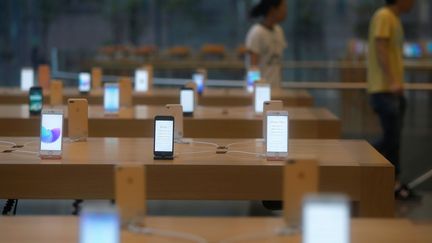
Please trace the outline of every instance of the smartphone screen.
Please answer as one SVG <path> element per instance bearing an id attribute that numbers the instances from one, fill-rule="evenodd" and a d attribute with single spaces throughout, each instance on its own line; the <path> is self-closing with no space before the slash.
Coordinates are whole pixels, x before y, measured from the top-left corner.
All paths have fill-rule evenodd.
<path id="1" fill-rule="evenodd" d="M 105 84 L 104 95 L 104 108 L 107 113 L 116 113 L 119 111 L 120 103 L 120 96 L 119 85 L 116 83 L 112 83 L 110 84 Z"/>
<path id="2" fill-rule="evenodd" d="M 254 84 L 255 82 L 260 80 L 261 79 L 261 75 L 260 71 L 256 70 L 249 70 L 247 73 L 247 79 L 246 77 L 247 85 L 247 91 L 251 93 L 252 91 L 253 93 Z"/>
<path id="3" fill-rule="evenodd" d="M 79 91 L 82 92 L 89 92 L 91 89 L 91 74 L 89 73 L 79 73 Z"/>
<path id="4" fill-rule="evenodd" d="M 135 71 L 135 80 L 134 78 L 135 86 L 135 91 L 145 92 L 149 90 L 149 82 L 148 84 L 149 76 L 148 71 L 144 69 L 139 69 Z"/>
<path id="5" fill-rule="evenodd" d="M 266 145 L 266 149 L 267 153 L 288 153 L 288 116 L 286 113 L 283 115 L 273 115 L 270 111 L 267 116 L 267 128 Z"/>
<path id="6" fill-rule="evenodd" d="M 62 140 L 63 118 L 63 114 L 59 113 L 43 113 L 41 121 L 40 146 L 40 151 L 62 151 Z"/>
<path id="7" fill-rule="evenodd" d="M 432 55 L 432 41 L 431 41 L 427 43 L 427 51 L 429 55 Z"/>
<path id="8" fill-rule="evenodd" d="M 29 91 L 32 86 L 34 85 L 34 72 L 32 68 L 23 68 L 21 71 L 21 90 L 25 91 Z"/>
<path id="9" fill-rule="evenodd" d="M 202 73 L 195 73 L 193 76 L 193 80 L 197 86 L 197 92 L 200 94 L 202 94 L 204 90 L 205 86 L 204 88 L 205 83 L 204 85 L 205 75 Z"/>
<path id="10" fill-rule="evenodd" d="M 404 46 L 404 53 L 405 57 L 410 58 L 421 58 L 422 56 L 422 49 L 420 45 L 421 44 L 415 43 L 405 43 Z"/>
<path id="11" fill-rule="evenodd" d="M 79 243 L 93 243 L 97 242 L 106 243 L 120 243 L 120 221 L 118 213 L 114 209 L 106 208 L 98 208 L 90 209 L 84 208 L 82 213 L 80 217 L 80 239 Z"/>
<path id="12" fill-rule="evenodd" d="M 29 92 L 29 105 L 30 113 L 33 114 L 40 114 L 42 110 L 43 104 L 43 99 L 42 88 L 38 87 L 32 87 Z"/>
<path id="13" fill-rule="evenodd" d="M 172 116 L 162 117 L 159 116 L 155 118 L 155 122 L 154 145 L 154 149 L 155 155 L 164 155 L 164 154 L 168 155 L 173 154 L 174 146 L 174 119 Z"/>
<path id="14" fill-rule="evenodd" d="M 255 111 L 257 113 L 262 113 L 264 110 L 264 102 L 272 100 L 271 99 L 271 90 L 270 85 L 256 85 L 255 88 L 255 93 L 254 97 L 255 103 L 254 101 Z"/>
<path id="15" fill-rule="evenodd" d="M 193 113 L 194 109 L 194 93 L 193 89 L 188 89 L 182 89 L 180 95 L 180 104 L 182 105 L 184 113 L 189 114 Z"/>
<path id="16" fill-rule="evenodd" d="M 307 198 L 304 203 L 303 208 L 303 243 L 349 243 L 350 233 L 350 217 L 348 200 L 343 197 L 321 198 L 317 196 L 314 198 Z"/>

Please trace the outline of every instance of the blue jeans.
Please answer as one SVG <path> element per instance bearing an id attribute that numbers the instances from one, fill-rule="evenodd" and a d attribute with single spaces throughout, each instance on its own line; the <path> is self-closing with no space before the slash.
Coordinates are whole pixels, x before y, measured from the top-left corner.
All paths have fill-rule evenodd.
<path id="1" fill-rule="evenodd" d="M 382 137 L 376 142 L 373 145 L 383 156 L 393 164 L 395 168 L 396 178 L 398 178 L 400 171 L 400 156 L 401 138 L 403 126 L 403 121 L 406 109 L 406 98 L 402 95 L 397 95 L 390 93 L 376 93 L 370 95 L 370 103 L 373 109 L 378 115 L 382 131 Z"/>

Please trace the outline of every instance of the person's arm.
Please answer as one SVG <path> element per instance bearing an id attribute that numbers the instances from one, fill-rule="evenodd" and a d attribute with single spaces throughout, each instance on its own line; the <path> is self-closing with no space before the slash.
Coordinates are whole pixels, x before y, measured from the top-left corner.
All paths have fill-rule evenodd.
<path id="1" fill-rule="evenodd" d="M 389 85 L 392 92 L 395 93 L 399 94 L 403 92 L 403 87 L 400 83 L 396 81 L 395 75 L 392 71 L 390 65 L 390 57 L 389 52 L 390 40 L 387 38 L 376 38 L 375 40 L 378 62 L 383 72 L 384 78 Z"/>
<path id="2" fill-rule="evenodd" d="M 248 62 L 249 67 L 255 67 L 259 66 L 259 55 L 251 51 L 248 51 L 247 54 L 248 55 L 248 59 L 249 63 Z"/>

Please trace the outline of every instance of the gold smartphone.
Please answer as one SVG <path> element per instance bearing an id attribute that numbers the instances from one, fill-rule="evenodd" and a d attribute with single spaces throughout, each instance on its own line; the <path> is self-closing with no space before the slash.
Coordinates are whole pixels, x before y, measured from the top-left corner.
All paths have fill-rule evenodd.
<path id="1" fill-rule="evenodd" d="M 59 80 L 52 80 L 50 84 L 50 105 L 53 106 L 59 106 L 63 105 L 63 82 Z"/>
<path id="2" fill-rule="evenodd" d="M 86 141 L 88 136 L 88 103 L 87 99 L 68 99 L 68 135 L 70 139 L 77 141 Z"/>

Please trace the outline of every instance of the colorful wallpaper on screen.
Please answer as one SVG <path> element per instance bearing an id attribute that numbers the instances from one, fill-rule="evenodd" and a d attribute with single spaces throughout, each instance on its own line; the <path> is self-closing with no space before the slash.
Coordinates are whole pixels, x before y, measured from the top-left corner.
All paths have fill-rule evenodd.
<path id="1" fill-rule="evenodd" d="M 61 134 L 61 129 L 59 128 L 55 128 L 51 130 L 46 128 L 42 126 L 41 133 L 41 141 L 45 143 L 53 143 L 58 140 Z"/>

